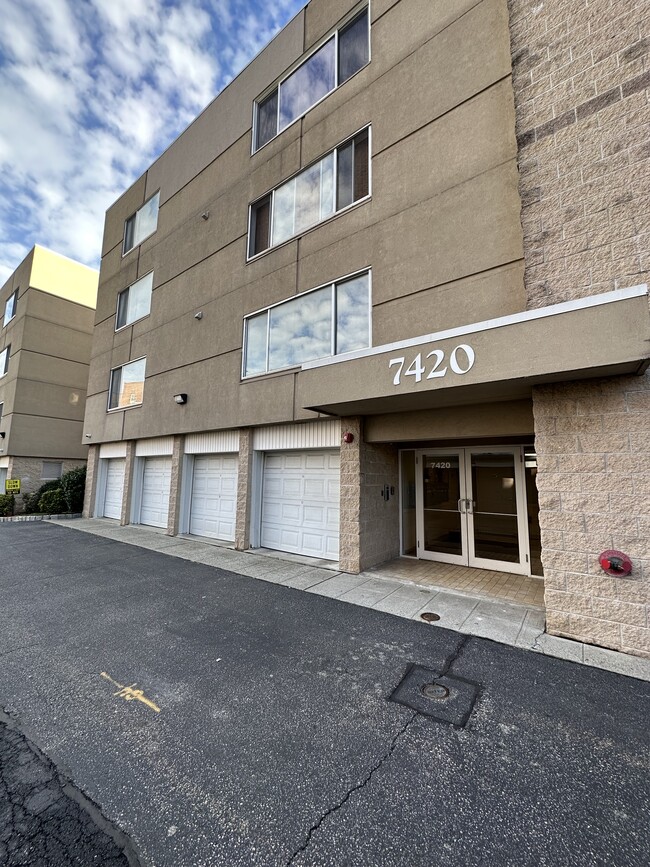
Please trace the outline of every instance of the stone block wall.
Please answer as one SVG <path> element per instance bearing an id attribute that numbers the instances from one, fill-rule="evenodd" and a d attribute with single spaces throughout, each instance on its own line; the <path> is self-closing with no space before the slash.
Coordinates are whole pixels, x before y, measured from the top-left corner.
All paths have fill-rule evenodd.
<path id="1" fill-rule="evenodd" d="M 519 158 L 527 308 L 535 308 L 648 282 L 650 267 L 650 0 L 509 0 L 510 28 Z M 650 375 L 539 386 L 533 390 L 544 573 L 548 632 L 650 657 L 650 549 Z M 635 565 L 630 579 L 609 578 L 600 568 L 596 555 L 610 546 L 627 552 Z M 607 340 L 624 339 L 624 335 L 603 335 L 604 348 Z"/>
<path id="2" fill-rule="evenodd" d="M 22 495 L 33 493 L 46 481 L 42 479 L 43 458 L 35 457 L 24 457 L 10 456 L 7 471 L 7 478 L 21 480 L 21 493 L 16 498 L 16 514 L 23 511 Z M 74 459 L 61 460 L 63 474 L 71 470 L 86 465 L 86 460 Z M 56 460 L 47 457 L 45 460 Z"/>
<path id="3" fill-rule="evenodd" d="M 540 386 L 536 390 L 534 408 L 537 439 L 539 501 L 548 631 L 587 642 L 650 657 L 650 456 L 647 449 L 650 438 L 650 379 L 632 376 L 568 384 Z M 624 551 L 633 560 L 633 573 L 627 578 L 608 577 L 599 566 L 598 554 L 610 548 Z"/>
<path id="4" fill-rule="evenodd" d="M 342 571 L 357 573 L 399 555 L 398 454 L 394 446 L 364 443 L 362 419 L 342 419 L 342 434 L 349 431 L 355 437 L 352 444 L 341 444 L 340 550 L 339 563 Z M 382 490 L 386 484 L 395 491 L 387 500 L 382 497 Z"/>
<path id="5" fill-rule="evenodd" d="M 88 454 L 86 480 L 84 498 L 84 505 L 82 514 L 84 518 L 92 517 L 94 513 L 97 490 L 99 463 L 99 455 L 100 451 L 99 446 L 90 446 Z"/>
<path id="6" fill-rule="evenodd" d="M 511 43 L 519 159 L 528 306 L 532 308 L 647 282 L 650 264 L 650 0 L 509 0 Z"/>
<path id="7" fill-rule="evenodd" d="M 236 513 L 235 538 L 235 548 L 242 551 L 248 549 L 250 545 L 251 490 L 253 452 L 252 447 L 252 429 L 241 429 L 239 433 L 239 444 Z"/>

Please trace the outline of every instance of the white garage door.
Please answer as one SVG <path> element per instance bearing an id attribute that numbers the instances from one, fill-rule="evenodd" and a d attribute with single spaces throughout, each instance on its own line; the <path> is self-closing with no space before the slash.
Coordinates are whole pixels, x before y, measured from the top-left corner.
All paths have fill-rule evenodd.
<path id="1" fill-rule="evenodd" d="M 308 451 L 299 453 L 269 453 L 265 455 L 262 500 L 261 546 L 278 550 L 331 560 L 337 560 L 339 556 L 339 512 L 340 456 L 338 451 Z"/>
<path id="2" fill-rule="evenodd" d="M 194 462 L 189 530 L 191 534 L 230 541 L 235 540 L 235 526 L 237 479 L 237 455 L 206 455 L 195 457 Z"/>
<path id="3" fill-rule="evenodd" d="M 167 457 L 145 458 L 140 515 L 140 523 L 151 526 L 167 528 L 171 475 L 171 458 Z"/>
<path id="4" fill-rule="evenodd" d="M 110 459 L 106 461 L 106 480 L 103 510 L 103 516 L 120 520 L 121 517 L 125 469 L 125 459 Z"/>

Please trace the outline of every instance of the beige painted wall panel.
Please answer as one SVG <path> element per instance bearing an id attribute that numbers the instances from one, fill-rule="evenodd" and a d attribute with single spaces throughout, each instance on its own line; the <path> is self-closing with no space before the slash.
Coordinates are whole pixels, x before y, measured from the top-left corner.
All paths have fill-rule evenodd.
<path id="1" fill-rule="evenodd" d="M 130 345 L 132 337 L 132 331 L 139 325 L 128 326 L 115 332 L 114 328 L 115 320 L 113 316 L 95 327 L 92 346 L 92 350 L 93 364 L 95 358 L 124 345 Z"/>
<path id="2" fill-rule="evenodd" d="M 253 112 L 253 100 L 265 89 L 290 65 L 303 53 L 303 12 L 300 12 L 274 39 L 180 136 L 176 141 L 150 168 L 147 179 L 147 195 L 161 188 L 161 203 L 165 201 L 182 187 L 216 157 L 251 128 Z"/>
<path id="3" fill-rule="evenodd" d="M 92 337 L 91 333 L 76 330 L 59 325 L 42 321 L 26 316 L 21 348 L 26 351 L 38 353 L 42 356 L 44 367 L 48 364 L 50 358 L 63 358 L 74 361 L 78 361 L 88 364 L 90 356 Z"/>
<path id="4" fill-rule="evenodd" d="M 373 345 L 380 345 L 399 339 L 406 339 L 450 327 L 460 326 L 525 310 L 524 265 L 521 261 L 466 278 L 441 285 L 432 290 L 404 296 L 374 307 L 372 325 Z"/>
<path id="5" fill-rule="evenodd" d="M 521 227 L 515 217 L 518 212 L 517 167 L 513 160 L 378 225 L 373 235 L 374 248 L 371 261 L 382 262 L 373 282 L 373 292 L 375 303 L 408 294 L 417 288 L 431 287 L 522 259 Z"/>
<path id="6" fill-rule="evenodd" d="M 98 303 L 95 316 L 95 323 L 101 322 L 110 316 L 115 314 L 117 294 L 137 280 L 139 276 L 147 272 L 139 269 L 138 256 L 122 258 L 121 253 L 121 247 L 116 247 L 103 257 L 101 269 L 101 283 L 98 298 Z"/>
<path id="7" fill-rule="evenodd" d="M 364 435 L 367 442 L 399 442 L 469 438 L 504 437 L 534 435 L 534 424 L 532 400 L 503 402 L 454 407 L 453 414 L 447 409 L 387 414 L 367 417 L 364 423 Z"/>
<path id="8" fill-rule="evenodd" d="M 510 79 L 494 85 L 412 135 L 374 157 L 372 165 L 373 189 L 377 191 L 373 205 L 373 218 L 378 219 L 391 215 L 452 188 L 490 169 L 516 157 L 517 151 L 514 130 L 515 118 Z M 519 222 L 519 213 L 513 213 L 510 218 Z M 485 202 L 484 209 L 491 208 L 491 203 Z"/>
<path id="9" fill-rule="evenodd" d="M 499 52 L 503 75 L 510 71 L 510 62 L 507 0 L 436 0 L 410 0 L 397 4 L 384 16 L 375 22 L 372 29 L 373 57 L 382 67 L 382 72 L 426 43 L 433 46 L 436 52 L 444 52 L 450 44 L 463 44 L 453 66 L 480 64 L 484 58 L 488 68 L 490 61 L 482 54 L 487 49 Z M 450 67 L 445 70 L 445 78 L 451 78 L 455 71 Z"/>
<path id="10" fill-rule="evenodd" d="M 2 413 L 2 420 L 0 420 L 0 429 L 4 430 L 5 418 L 10 415 L 13 411 L 15 400 L 17 381 L 15 378 L 11 381 L 7 381 L 5 377 L 0 380 L 0 402 L 3 406 Z M 2 443 L 0 443 L 0 448 L 2 448 Z M 6 446 L 4 451 L 7 452 Z"/>
<path id="11" fill-rule="evenodd" d="M 64 386 L 55 386 L 49 383 L 29 382 L 20 381 L 14 405 L 14 412 L 29 415 L 83 421 L 85 400 L 85 390 L 71 388 Z"/>
<path id="12" fill-rule="evenodd" d="M 27 316 L 38 318 L 54 324 L 68 327 L 77 330 L 92 333 L 95 315 L 95 308 L 90 308 L 50 294 L 31 288 L 27 296 L 25 311 Z"/>
<path id="13" fill-rule="evenodd" d="M 122 243 L 124 234 L 124 222 L 130 216 L 145 202 L 145 185 L 146 175 L 143 175 L 107 210 L 102 247 L 102 259 L 111 251 L 117 248 L 118 254 L 121 258 Z M 105 265 L 102 261 L 102 272 Z"/>
<path id="14" fill-rule="evenodd" d="M 318 41 L 330 33 L 333 28 L 354 8 L 362 9 L 365 3 L 352 0 L 311 0 L 305 10 L 305 52 Z"/>
<path id="15" fill-rule="evenodd" d="M 384 75 L 375 82 L 369 93 L 375 138 L 374 149 L 375 154 L 396 140 L 421 127 L 427 120 L 440 116 L 510 73 L 510 62 L 507 23 L 501 33 L 499 17 L 493 18 L 490 3 L 485 2 L 472 11 L 472 27 L 458 24 L 449 28 L 391 69 L 390 75 Z M 389 29 L 386 36 L 389 42 L 393 35 Z"/>
<path id="16" fill-rule="evenodd" d="M 25 316 L 20 316 L 11 321 L 0 333 L 0 351 L 9 346 L 11 347 L 10 352 L 10 359 L 19 351 L 22 345 L 25 326 Z M 10 361 L 10 368 L 6 376 L 11 377 L 15 376 L 17 372 L 17 364 Z"/>
<path id="17" fill-rule="evenodd" d="M 42 354 L 22 350 L 19 354 L 20 374 L 21 379 L 49 383 L 56 385 L 68 386 L 72 389 L 82 390 L 86 388 L 88 373 L 88 365 L 82 363 L 60 358 L 48 357 L 45 364 Z"/>
<path id="18" fill-rule="evenodd" d="M 129 346 L 117 348 L 114 353 L 111 350 L 95 357 L 92 361 L 88 369 L 87 386 L 87 392 L 89 396 L 93 395 L 99 392 L 107 391 L 109 386 L 109 373 L 112 367 L 118 366 L 128 360 L 129 356 Z"/>
<path id="19" fill-rule="evenodd" d="M 48 418 L 40 418 L 15 414 L 12 421 L 12 455 L 19 456 L 37 456 L 45 458 L 72 458 L 85 459 L 87 455 L 87 446 L 82 445 L 82 422 Z"/>
<path id="20" fill-rule="evenodd" d="M 92 435 L 88 442 L 93 444 L 105 441 L 114 441 L 122 439 L 123 423 L 123 418 L 127 413 L 136 411 L 132 409 L 122 412 L 107 412 L 108 390 L 87 397 L 83 433 Z"/>

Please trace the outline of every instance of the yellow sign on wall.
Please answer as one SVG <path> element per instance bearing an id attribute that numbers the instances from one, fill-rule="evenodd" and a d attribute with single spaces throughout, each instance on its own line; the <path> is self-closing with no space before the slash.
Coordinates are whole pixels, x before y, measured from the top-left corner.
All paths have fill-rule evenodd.
<path id="1" fill-rule="evenodd" d="M 5 493 L 20 493 L 21 483 L 19 479 L 5 479 Z"/>

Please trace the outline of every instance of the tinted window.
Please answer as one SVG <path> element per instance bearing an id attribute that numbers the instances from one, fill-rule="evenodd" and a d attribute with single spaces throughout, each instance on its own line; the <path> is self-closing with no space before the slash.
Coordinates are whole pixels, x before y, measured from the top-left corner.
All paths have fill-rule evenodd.
<path id="1" fill-rule="evenodd" d="M 339 32 L 339 57 L 338 80 L 339 85 L 343 83 L 369 62 L 368 13 L 366 10 L 347 26 Z"/>
<path id="2" fill-rule="evenodd" d="M 335 39 L 333 37 L 287 78 L 280 86 L 280 116 L 279 129 L 282 130 L 335 87 Z"/>

